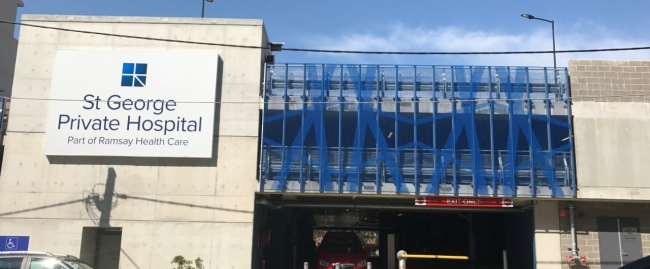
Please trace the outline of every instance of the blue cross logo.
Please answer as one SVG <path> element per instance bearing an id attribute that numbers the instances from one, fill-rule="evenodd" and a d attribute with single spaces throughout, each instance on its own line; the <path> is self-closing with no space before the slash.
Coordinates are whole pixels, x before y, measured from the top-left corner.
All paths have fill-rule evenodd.
<path id="1" fill-rule="evenodd" d="M 121 86 L 126 87 L 143 87 L 146 85 L 147 67 L 147 63 L 123 63 L 122 77 L 121 82 Z"/>

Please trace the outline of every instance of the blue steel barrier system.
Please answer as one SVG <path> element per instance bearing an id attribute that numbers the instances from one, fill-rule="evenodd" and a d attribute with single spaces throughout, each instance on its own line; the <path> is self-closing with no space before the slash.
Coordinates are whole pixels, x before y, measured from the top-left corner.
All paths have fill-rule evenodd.
<path id="1" fill-rule="evenodd" d="M 263 118 L 259 174 L 261 192 L 349 193 L 550 197 L 576 197 L 570 93 L 567 68 L 523 67 L 354 65 L 322 64 L 286 64 L 272 63 L 265 66 Z"/>

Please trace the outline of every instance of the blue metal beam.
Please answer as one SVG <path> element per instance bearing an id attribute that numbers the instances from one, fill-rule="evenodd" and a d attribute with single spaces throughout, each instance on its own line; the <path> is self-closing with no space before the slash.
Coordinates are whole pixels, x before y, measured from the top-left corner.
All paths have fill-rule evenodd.
<path id="1" fill-rule="evenodd" d="M 498 192 L 496 179 L 497 181 L 496 164 L 495 154 L 494 133 L 494 105 L 495 105 L 492 80 L 492 68 L 490 67 L 488 68 L 489 90 L 488 92 L 489 96 L 488 100 L 489 108 L 490 134 L 490 161 L 491 165 L 492 195 L 497 197 Z"/>

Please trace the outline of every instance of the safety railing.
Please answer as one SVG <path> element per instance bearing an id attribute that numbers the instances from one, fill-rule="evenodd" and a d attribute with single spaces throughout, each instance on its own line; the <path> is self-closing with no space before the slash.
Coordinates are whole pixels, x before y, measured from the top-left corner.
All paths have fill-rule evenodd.
<path id="1" fill-rule="evenodd" d="M 399 269 L 406 269 L 406 260 L 410 258 L 413 259 L 437 259 L 458 260 L 469 260 L 468 256 L 443 255 L 433 255 L 413 254 L 409 254 L 405 251 L 404 250 L 400 250 L 397 254 L 397 258 L 399 262 Z"/>
<path id="2" fill-rule="evenodd" d="M 508 150 L 494 150 L 493 154 L 488 150 L 479 150 L 480 158 L 474 161 L 470 150 L 456 149 L 458 150 L 440 149 L 436 153 L 423 149 L 416 148 L 400 151 L 394 160 L 399 165 L 406 182 L 412 181 L 415 173 L 422 177 L 421 182 L 428 182 L 427 180 L 435 171 L 441 156 L 453 154 L 456 158 L 467 164 L 476 163 L 482 170 L 484 175 L 496 174 L 499 179 L 508 171 Z M 285 179 L 289 181 L 310 180 L 318 180 L 321 165 L 313 163 L 319 161 L 320 153 L 318 147 L 295 147 L 287 146 L 285 149 L 264 145 L 262 151 L 261 179 L 266 180 L 272 180 L 282 171 L 285 175 Z M 371 148 L 356 149 L 349 147 L 330 147 L 326 149 L 329 161 L 326 167 L 334 174 L 348 174 L 360 170 L 362 176 L 366 175 L 369 181 L 374 181 L 375 174 L 379 173 L 382 182 L 392 182 L 392 178 L 386 176 L 387 170 L 383 161 L 377 161 L 379 149 Z M 559 185 L 564 186 L 570 186 L 570 151 L 553 152 L 549 161 Z M 463 178 L 472 177 L 474 172 L 467 166 L 458 166 L 453 170 L 449 164 L 443 170 L 445 178 L 451 178 L 456 175 Z M 530 185 L 531 166 L 516 169 L 515 174 L 517 185 Z M 518 150 L 513 167 L 518 167 L 533 158 L 530 151 Z M 283 152 L 291 151 L 295 156 L 304 156 L 303 160 L 298 160 L 284 171 Z M 540 181 L 548 180 L 545 171 L 541 169 L 534 169 L 534 178 Z M 358 168 L 354 162 L 355 154 L 358 154 L 361 161 L 365 166 Z M 549 155 L 549 151 L 540 151 L 533 154 L 540 154 Z M 469 182 L 458 182 L 462 184 L 472 183 L 471 179 Z M 416 161 L 419 163 L 416 171 Z"/>
<path id="3" fill-rule="evenodd" d="M 267 96 L 280 95 L 312 98 L 345 97 L 357 97 L 359 93 L 379 98 L 408 97 L 446 99 L 461 98 L 480 93 L 493 93 L 504 98 L 510 98 L 518 93 L 542 93 L 553 98 L 563 98 L 568 96 L 568 70 L 562 68 L 512 67 L 454 66 L 402 66 L 311 64 L 276 64 L 267 65 L 265 87 Z"/>
<path id="4" fill-rule="evenodd" d="M 348 268 L 344 265 L 340 263 L 333 263 L 332 265 L 332 269 L 346 269 Z M 366 269 L 372 269 L 372 264 L 371 262 L 367 262 L 366 267 Z M 309 269 L 309 262 L 304 262 L 304 269 Z M 350 268 L 354 268 L 354 264 L 353 266 L 352 264 Z"/>
<path id="5" fill-rule="evenodd" d="M 554 188 L 570 189 L 573 184 L 571 162 L 571 151 L 532 151 L 484 150 L 473 151 L 460 149 L 455 150 L 445 149 L 428 150 L 419 148 L 403 150 L 396 152 L 382 152 L 376 148 L 367 148 L 357 149 L 349 147 L 329 147 L 325 149 L 307 146 L 303 147 L 287 146 L 284 149 L 263 144 L 261 154 L 260 177 L 262 182 L 271 184 L 263 184 L 261 190 L 266 191 L 289 191 L 293 189 L 308 192 L 318 190 L 318 185 L 333 184 L 342 188 L 334 188 L 332 192 L 368 192 L 365 188 L 371 188 L 370 192 L 379 193 L 392 191 L 389 187 L 396 179 L 392 172 L 399 172 L 402 180 L 407 186 L 421 185 L 418 193 L 413 186 L 409 192 L 420 194 L 428 193 L 425 185 L 431 184 L 439 187 L 441 193 L 463 192 L 468 186 L 482 185 L 486 187 L 476 193 L 480 195 L 508 194 L 502 191 L 511 179 L 513 187 L 518 187 L 518 196 L 525 196 L 528 190 L 531 195 L 546 196 L 552 193 Z M 548 159 L 548 166 L 526 165 L 540 155 Z M 390 159 L 399 169 L 392 170 L 387 161 L 383 159 L 387 154 L 391 155 Z M 451 157 L 458 160 L 459 166 L 445 161 Z M 355 189 L 345 184 L 357 184 Z M 331 177 L 322 177 L 326 171 Z M 320 159 L 327 160 L 326 164 Z"/>

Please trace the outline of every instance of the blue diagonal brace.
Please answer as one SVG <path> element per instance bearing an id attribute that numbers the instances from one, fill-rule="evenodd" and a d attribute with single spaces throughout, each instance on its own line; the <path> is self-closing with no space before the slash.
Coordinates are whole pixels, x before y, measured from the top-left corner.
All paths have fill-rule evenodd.
<path id="1" fill-rule="evenodd" d="M 298 134 L 294 139 L 290 147 L 281 149 L 285 152 L 285 156 L 282 161 L 282 165 L 280 170 L 274 179 L 274 183 L 272 188 L 275 190 L 284 190 L 285 185 L 290 169 L 294 162 L 299 159 L 294 159 L 293 152 L 294 154 L 294 148 L 300 147 L 301 143 L 306 137 L 314 122 L 315 118 L 308 113 L 305 117 L 305 123 L 301 126 L 301 130 Z"/>
<path id="2" fill-rule="evenodd" d="M 540 166 L 548 182 L 551 187 L 552 195 L 554 196 L 558 195 L 563 196 L 563 191 L 558 186 L 558 182 L 552 167 L 551 168 L 550 162 L 552 159 L 552 155 L 544 153 L 542 148 L 538 140 L 533 132 L 531 132 L 529 128 L 521 128 L 529 143 L 533 151 L 529 153 L 533 155 L 533 160 L 530 164 L 531 170 L 536 164 Z M 523 118 L 518 121 L 524 120 Z"/>
<path id="3" fill-rule="evenodd" d="M 372 117 L 367 119 L 367 125 L 371 131 L 373 135 L 377 141 L 379 146 L 380 156 L 379 158 L 385 162 L 387 168 L 393 179 L 396 189 L 397 193 L 402 193 L 407 191 L 403 178 L 400 172 L 399 173 L 399 168 L 395 160 L 396 153 L 390 149 L 381 131 L 375 128 L 377 125 L 376 118 Z"/>

